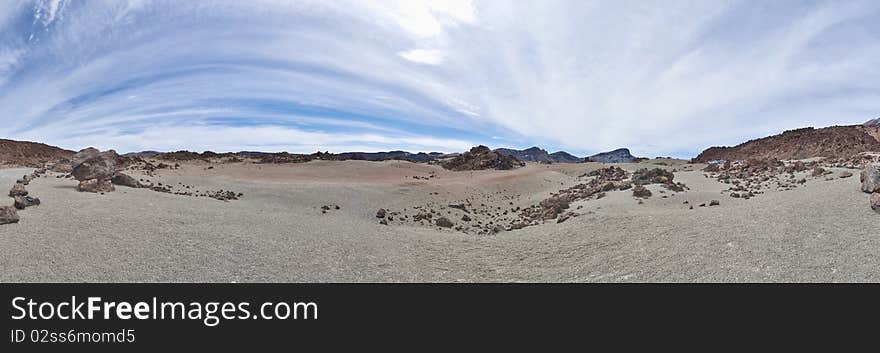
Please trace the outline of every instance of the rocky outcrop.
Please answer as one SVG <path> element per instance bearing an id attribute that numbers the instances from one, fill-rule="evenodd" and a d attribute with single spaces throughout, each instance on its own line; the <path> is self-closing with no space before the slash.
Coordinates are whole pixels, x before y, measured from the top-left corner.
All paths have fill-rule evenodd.
<path id="1" fill-rule="evenodd" d="M 74 163 L 72 174 L 75 179 L 80 181 L 92 179 L 104 180 L 109 181 L 115 176 L 121 167 L 121 159 L 115 151 L 111 150 L 103 152 L 95 152 L 95 149 L 90 148 L 79 152 L 73 159 Z"/>
<path id="2" fill-rule="evenodd" d="M 524 165 L 524 163 L 511 156 L 508 156 L 492 151 L 486 146 L 478 146 L 471 149 L 471 150 L 442 163 L 442 166 L 446 169 L 456 171 L 481 170 L 491 169 L 500 170 L 508 170 L 520 167 Z"/>
<path id="3" fill-rule="evenodd" d="M 77 190 L 84 192 L 92 192 L 99 193 L 110 192 L 115 190 L 111 181 L 119 176 L 119 170 L 122 168 L 123 162 L 122 158 L 113 150 L 103 152 L 91 147 L 82 150 L 72 157 L 73 168 L 71 173 L 74 178 L 80 182 Z M 138 181 L 128 180 L 124 176 L 117 179 L 117 181 L 128 183 L 134 182 L 134 185 L 139 185 Z"/>
<path id="4" fill-rule="evenodd" d="M 607 181 L 618 181 L 623 180 L 629 178 L 629 173 L 623 169 L 615 166 L 610 167 L 598 169 L 582 175 L 582 177 L 586 176 L 597 177 L 598 180 Z"/>
<path id="5" fill-rule="evenodd" d="M 18 223 L 20 219 L 15 208 L 10 206 L 0 206 L 0 225 L 5 224 Z"/>

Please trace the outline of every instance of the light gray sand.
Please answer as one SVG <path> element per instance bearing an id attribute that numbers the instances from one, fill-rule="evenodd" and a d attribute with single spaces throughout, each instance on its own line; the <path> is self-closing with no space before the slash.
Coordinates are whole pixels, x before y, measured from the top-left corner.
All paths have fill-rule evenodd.
<path id="1" fill-rule="evenodd" d="M 20 224 L 0 226 L 0 281 L 75 282 L 124 281 L 266 282 L 561 281 L 671 281 L 696 282 L 778 281 L 880 281 L 880 217 L 867 207 L 867 196 L 858 191 L 858 176 L 830 181 L 816 178 L 797 190 L 768 193 L 749 200 L 734 199 L 719 192 L 728 187 L 697 172 L 677 172 L 674 180 L 686 183 L 692 190 L 663 200 L 657 186 L 650 186 L 655 195 L 640 206 L 628 191 L 610 192 L 605 199 L 578 202 L 582 215 L 561 224 L 546 224 L 486 237 L 413 226 L 381 226 L 374 215 L 379 207 L 403 208 L 432 199 L 438 202 L 465 197 L 477 190 L 488 192 L 514 188 L 523 195 L 522 205 L 536 202 L 553 192 L 577 183 L 574 177 L 599 165 L 534 165 L 512 172 L 445 172 L 435 167 L 401 162 L 314 162 L 296 165 L 221 165 L 206 171 L 203 165 L 185 165 L 181 171 L 160 171 L 162 182 L 193 184 L 202 189 L 226 189 L 244 193 L 242 200 L 227 202 L 118 187 L 116 192 L 103 195 L 75 192 L 75 181 L 51 177 L 34 180 L 27 189 L 44 204 L 20 212 Z M 4 191 L 29 169 L 0 169 L 0 184 Z M 685 199 L 695 206 L 713 199 L 721 200 L 721 206 L 689 209 Z M 438 176 L 430 181 L 415 181 L 407 176 L 425 175 L 434 170 Z M 319 206 L 337 204 L 342 208 L 321 215 Z M 261 180 L 247 180 L 247 175 L 261 175 Z M 640 165 L 622 165 L 631 171 Z"/>

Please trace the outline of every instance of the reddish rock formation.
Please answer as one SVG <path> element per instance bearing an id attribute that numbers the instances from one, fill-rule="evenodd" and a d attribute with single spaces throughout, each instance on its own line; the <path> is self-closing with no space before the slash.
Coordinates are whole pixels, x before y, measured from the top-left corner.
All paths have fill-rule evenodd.
<path id="1" fill-rule="evenodd" d="M 787 131 L 781 134 L 749 141 L 734 147 L 712 147 L 704 151 L 694 158 L 694 162 L 706 162 L 714 160 L 725 160 L 729 161 L 753 159 L 778 159 L 782 160 L 801 159 L 816 157 L 839 158 L 850 158 L 862 152 L 873 151 L 880 151 L 880 127 L 856 125 L 854 126 L 836 126 L 818 129 L 806 128 Z"/>
<path id="2" fill-rule="evenodd" d="M 51 162 L 64 162 L 75 154 L 74 152 L 40 143 L 0 139 L 0 165 L 5 165 L 19 167 L 41 167 L 44 163 Z"/>

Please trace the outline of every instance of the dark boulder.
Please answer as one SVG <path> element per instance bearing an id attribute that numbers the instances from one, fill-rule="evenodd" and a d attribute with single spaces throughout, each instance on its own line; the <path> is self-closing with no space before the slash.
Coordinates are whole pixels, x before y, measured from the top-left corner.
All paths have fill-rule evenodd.
<path id="1" fill-rule="evenodd" d="M 40 205 L 40 199 L 28 196 L 16 196 L 14 199 L 14 208 L 21 210 L 33 206 Z"/>
<path id="2" fill-rule="evenodd" d="M 10 206 L 2 206 L 0 209 L 0 224 L 7 224 L 16 223 L 20 221 L 19 217 L 15 208 Z"/>
<path id="3" fill-rule="evenodd" d="M 82 155 L 79 159 L 75 156 L 74 161 L 81 161 L 73 167 L 72 174 L 76 180 L 82 181 L 92 179 L 104 180 L 108 181 L 116 175 L 122 164 L 119 156 L 114 150 L 95 153 L 91 151 Z"/>
<path id="4" fill-rule="evenodd" d="M 447 218 L 445 217 L 441 217 L 435 220 L 435 222 L 438 226 L 446 228 L 450 228 L 454 226 L 454 223 Z"/>
<path id="5" fill-rule="evenodd" d="M 869 164 L 864 167 L 860 174 L 861 186 L 861 191 L 868 193 L 880 192 L 880 164 Z"/>
<path id="6" fill-rule="evenodd" d="M 652 194 L 650 190 L 641 185 L 636 185 L 633 189 L 633 196 L 639 198 L 648 198 L 652 196 Z"/>
<path id="7" fill-rule="evenodd" d="M 115 185 L 124 186 L 134 188 L 139 188 L 143 187 L 138 180 L 128 175 L 122 173 L 118 173 L 111 179 L 111 183 Z"/>
<path id="8" fill-rule="evenodd" d="M 16 183 L 10 190 L 8 195 L 11 197 L 21 196 L 25 196 L 28 195 L 28 191 L 25 188 L 24 184 L 18 183 Z"/>

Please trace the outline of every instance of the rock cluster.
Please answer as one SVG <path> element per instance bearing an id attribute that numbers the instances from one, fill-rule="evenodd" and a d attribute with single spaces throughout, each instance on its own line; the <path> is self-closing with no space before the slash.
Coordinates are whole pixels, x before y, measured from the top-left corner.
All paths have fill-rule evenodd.
<path id="1" fill-rule="evenodd" d="M 728 190 L 730 197 L 748 199 L 763 194 L 765 190 L 774 188 L 781 191 L 791 190 L 807 182 L 808 178 L 821 178 L 831 173 L 814 161 L 810 162 L 797 161 L 788 163 L 772 158 L 770 159 L 749 159 L 744 161 L 713 163 L 704 168 L 705 176 L 717 179 L 719 182 L 731 185 Z M 843 172 L 840 177 L 845 178 L 847 172 Z"/>
<path id="2" fill-rule="evenodd" d="M 114 150 L 110 150 L 102 152 L 94 148 L 90 147 L 77 152 L 71 159 L 71 176 L 80 182 L 77 189 L 82 192 L 103 193 L 115 191 L 115 185 L 137 188 L 146 187 L 134 178 L 121 172 L 126 164 L 132 163 L 130 158 L 121 158 Z"/>
<path id="3" fill-rule="evenodd" d="M 609 192 L 633 189 L 634 181 L 629 179 L 634 175 L 618 167 L 611 166 L 586 173 L 580 176 L 589 180 L 559 191 L 535 204 L 525 207 L 514 206 L 521 195 L 488 194 L 484 195 L 486 202 L 479 202 L 470 198 L 449 204 L 416 206 L 411 214 L 406 208 L 400 211 L 393 211 L 383 208 L 375 212 L 380 224 L 386 225 L 394 223 L 411 223 L 442 228 L 449 228 L 466 233 L 473 233 L 490 235 L 505 231 L 515 230 L 548 222 L 562 223 L 580 215 L 570 204 L 580 201 L 601 199 Z M 664 186 L 669 185 L 672 192 L 681 192 L 688 188 L 683 184 L 674 184 L 674 173 L 664 170 L 651 170 L 645 169 L 638 171 L 640 184 L 635 187 L 637 197 L 646 197 L 642 190 L 649 192 L 643 185 L 659 183 Z M 494 202 L 496 206 L 487 206 L 489 202 Z"/>
<path id="4" fill-rule="evenodd" d="M 40 205 L 40 199 L 30 195 L 26 187 L 32 181 L 44 175 L 47 170 L 44 166 L 37 169 L 32 173 L 24 176 L 16 181 L 14 185 L 7 194 L 14 199 L 12 206 L 4 206 L 0 207 L 0 225 L 5 224 L 17 223 L 20 219 L 17 210 L 23 210 L 28 207 Z"/>

